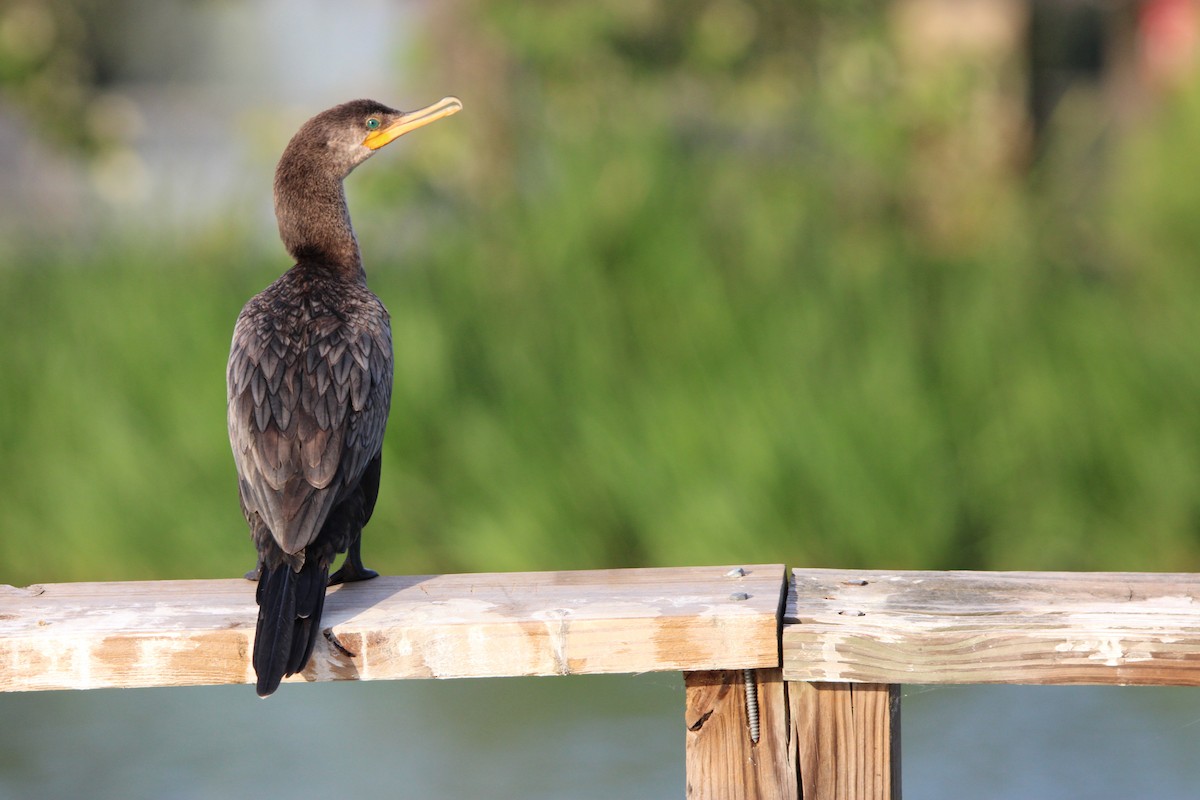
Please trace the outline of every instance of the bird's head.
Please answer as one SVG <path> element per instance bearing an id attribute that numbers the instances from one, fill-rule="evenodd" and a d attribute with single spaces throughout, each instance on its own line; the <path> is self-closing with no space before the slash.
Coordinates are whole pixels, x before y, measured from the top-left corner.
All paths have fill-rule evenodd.
<path id="1" fill-rule="evenodd" d="M 461 110 L 463 104 L 455 98 L 449 97 L 416 111 L 403 112 L 370 100 L 355 100 L 324 111 L 306 122 L 288 144 L 276 169 L 275 178 L 275 208 L 282 242 L 299 263 L 303 261 L 337 265 L 361 274 L 361 259 L 350 223 L 342 182 L 351 171 L 380 148 L 406 133 Z"/>
<path id="2" fill-rule="evenodd" d="M 457 98 L 447 97 L 427 107 L 412 111 L 399 111 L 372 100 L 355 100 L 334 107 L 316 115 L 305 123 L 289 143 L 287 150 L 301 156 L 310 169 L 319 168 L 331 171 L 336 177 L 343 178 L 376 151 L 404 134 L 459 111 L 463 106 Z"/>

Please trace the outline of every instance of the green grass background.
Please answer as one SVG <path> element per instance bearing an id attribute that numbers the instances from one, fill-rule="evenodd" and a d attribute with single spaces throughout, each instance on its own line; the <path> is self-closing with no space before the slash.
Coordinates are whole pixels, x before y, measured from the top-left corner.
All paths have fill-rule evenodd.
<path id="1" fill-rule="evenodd" d="M 474 20 L 510 69 L 503 97 L 476 97 L 464 82 L 465 112 L 415 135 L 355 173 L 347 183 L 372 286 L 392 311 L 397 373 L 379 505 L 363 544 L 366 563 L 385 572 L 583 568 L 769 561 L 817 567 L 1192 570 L 1200 567 L 1200 298 L 1200 102 L 1192 91 L 1166 97 L 1141 121 L 1105 138 L 1102 157 L 1083 160 L 1069 130 L 1032 166 L 989 171 L 973 161 L 929 160 L 929 141 L 971 140 L 968 102 L 980 86 L 907 83 L 884 39 L 868 30 L 815 54 L 770 41 L 730 46 L 698 30 L 678 32 L 679 50 L 637 48 L 640 20 L 587 19 L 588 10 L 548 12 L 538 25 L 579 25 L 589 48 L 528 36 L 519 4 L 499 4 Z M 101 235 L 86 248 L 9 241 L 0 280 L 0 582 L 239 576 L 254 560 L 238 507 L 224 421 L 224 366 L 233 322 L 243 302 L 289 265 L 283 251 L 232 221 L 178 235 L 139 231 Z M 447 82 L 471 73 L 442 67 Z M 952 199 L 927 198 L 930 184 Z"/>

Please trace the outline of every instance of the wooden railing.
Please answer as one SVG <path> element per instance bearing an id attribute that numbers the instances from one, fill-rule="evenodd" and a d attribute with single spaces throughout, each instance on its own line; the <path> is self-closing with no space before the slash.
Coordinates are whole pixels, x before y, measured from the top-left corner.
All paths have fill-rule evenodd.
<path id="1" fill-rule="evenodd" d="M 913 572 L 785 569 L 782 565 L 728 565 L 723 567 L 389 577 L 331 589 L 324 616 L 325 638 L 299 681 L 480 677 L 682 671 L 686 680 L 685 751 L 688 798 L 899 798 L 899 688 L 901 684 L 978 683 L 1200 685 L 1200 577 L 1182 574 Z M 0 691 L 253 683 L 249 657 L 256 613 L 252 584 L 242 580 L 62 584 L 0 588 Z"/>

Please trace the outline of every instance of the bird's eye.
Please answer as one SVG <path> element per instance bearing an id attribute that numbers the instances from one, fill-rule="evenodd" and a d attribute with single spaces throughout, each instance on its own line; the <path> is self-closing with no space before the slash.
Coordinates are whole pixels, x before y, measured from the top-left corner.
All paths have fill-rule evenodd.
<path id="1" fill-rule="evenodd" d="M 381 124 L 379 118 L 371 117 L 366 121 L 366 125 L 367 129 L 373 131 L 379 128 Z"/>

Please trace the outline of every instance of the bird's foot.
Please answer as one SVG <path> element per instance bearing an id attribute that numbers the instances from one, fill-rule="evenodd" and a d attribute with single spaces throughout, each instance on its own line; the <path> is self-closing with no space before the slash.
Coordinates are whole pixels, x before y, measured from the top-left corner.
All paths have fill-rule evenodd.
<path id="1" fill-rule="evenodd" d="M 365 568 L 360 564 L 356 567 L 348 563 L 345 564 L 330 576 L 329 583 L 330 586 L 344 583 L 348 583 L 367 580 L 378 577 L 379 573 L 373 570 Z"/>
<path id="2" fill-rule="evenodd" d="M 362 581 L 378 577 L 378 572 L 368 569 L 363 565 L 360 553 L 361 539 L 356 537 L 349 547 L 342 566 L 329 578 L 329 585 Z"/>

